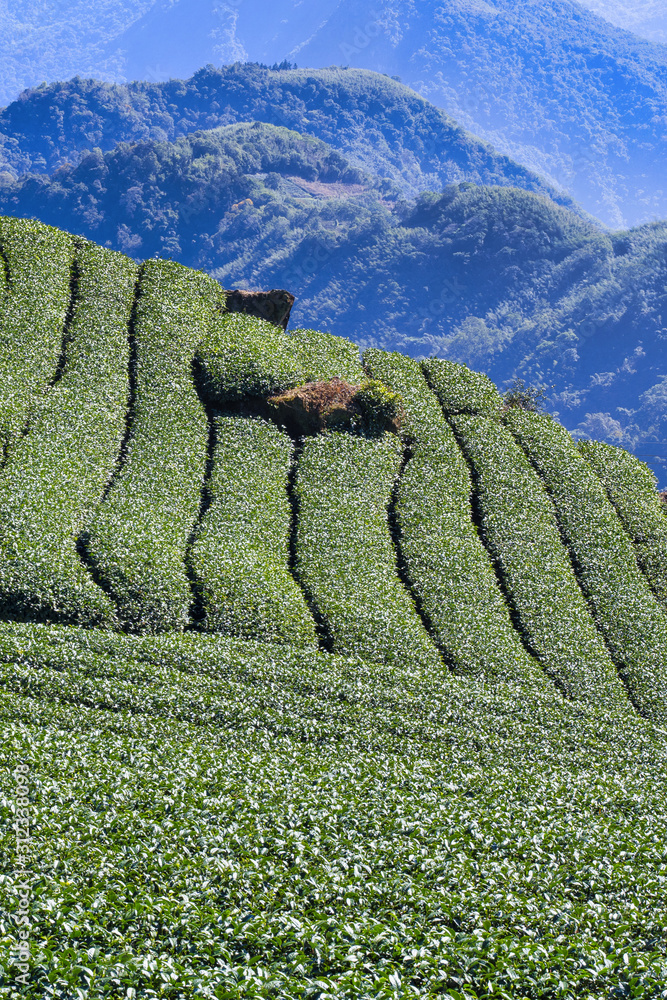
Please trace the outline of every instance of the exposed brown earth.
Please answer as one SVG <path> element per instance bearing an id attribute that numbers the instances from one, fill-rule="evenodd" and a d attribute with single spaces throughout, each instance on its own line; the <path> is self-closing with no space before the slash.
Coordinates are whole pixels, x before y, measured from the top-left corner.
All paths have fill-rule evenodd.
<path id="1" fill-rule="evenodd" d="M 293 429 L 298 435 L 315 433 L 327 429 L 343 429 L 361 419 L 362 413 L 354 398 L 360 388 L 336 377 L 330 380 L 308 383 L 269 398 L 268 403 L 273 410 L 277 419 Z"/>

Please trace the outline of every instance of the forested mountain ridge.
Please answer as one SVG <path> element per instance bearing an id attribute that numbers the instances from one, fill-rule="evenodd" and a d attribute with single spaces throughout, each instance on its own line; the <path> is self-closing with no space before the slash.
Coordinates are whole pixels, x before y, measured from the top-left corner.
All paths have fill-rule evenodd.
<path id="1" fill-rule="evenodd" d="M 369 171 L 397 182 L 406 197 L 456 181 L 490 184 L 507 184 L 546 194 L 561 204 L 574 205 L 568 196 L 545 183 L 542 178 L 494 150 L 489 144 L 464 130 L 446 114 L 403 85 L 380 74 L 359 70 L 271 70 L 253 64 L 216 68 L 208 65 L 186 81 L 113 85 L 79 79 L 36 88 L 0 112 L 0 170 L 15 176 L 28 172 L 50 173 L 60 165 L 78 162 L 82 155 L 97 147 L 106 153 L 121 142 L 172 141 L 199 129 L 257 120 L 288 128 L 322 139 Z"/>
<path id="2" fill-rule="evenodd" d="M 405 199 L 395 184 L 367 173 L 320 140 L 268 124 L 235 124 L 189 135 L 172 142 L 121 143 L 112 153 L 91 152 L 76 167 L 62 166 L 51 176 L 27 176 L 0 191 L 0 212 L 42 219 L 137 257 L 170 257 L 214 275 L 225 287 L 285 287 L 297 296 L 293 321 L 313 323 L 365 346 L 376 345 L 418 356 L 437 354 L 486 370 L 501 384 L 518 376 L 548 388 L 550 407 L 571 428 L 651 453 L 665 448 L 666 341 L 667 231 L 663 223 L 611 235 L 545 197 L 510 187 L 450 184 L 442 193 L 424 193 L 417 201 Z"/>
<path id="3" fill-rule="evenodd" d="M 619 227 L 667 217 L 667 196 L 663 182 L 667 96 L 667 47 L 642 40 L 612 25 L 571 0 L 444 0 L 419 4 L 409 0 L 334 0 L 311 7 L 288 0 L 268 6 L 265 0 L 216 5 L 212 0 L 169 0 L 131 9 L 120 0 L 110 6 L 94 60 L 87 57 L 64 71 L 71 45 L 61 46 L 42 78 L 70 77 L 77 70 L 89 77 L 160 80 L 191 75 L 199 66 L 252 60 L 272 65 L 286 58 L 303 66 L 347 65 L 396 75 L 467 128 L 567 192 L 607 225 Z M 22 63 L 20 53 L 32 32 L 7 33 L 7 65 Z M 99 16 L 93 10 L 77 10 L 80 27 L 70 27 L 70 36 L 80 37 Z M 42 49 L 58 36 L 58 27 L 42 35 Z M 114 35 L 112 10 L 126 27 Z M 62 11 L 63 24 L 72 16 L 70 11 Z M 275 122 L 299 128 L 298 122 Z"/>
<path id="4" fill-rule="evenodd" d="M 667 98 L 667 47 L 649 43 L 613 27 L 571 0 L 501 0 L 421 4 L 408 0 L 343 0 L 306 44 L 295 47 L 289 57 L 309 65 L 321 65 L 334 60 L 400 75 L 404 81 L 477 134 L 567 190 L 584 208 L 610 226 L 620 227 L 667 216 L 667 193 L 663 183 L 666 146 Z"/>

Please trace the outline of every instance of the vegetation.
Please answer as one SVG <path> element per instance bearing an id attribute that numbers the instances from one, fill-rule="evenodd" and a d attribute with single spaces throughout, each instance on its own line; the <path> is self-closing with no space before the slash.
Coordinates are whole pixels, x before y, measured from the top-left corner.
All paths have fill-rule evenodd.
<path id="1" fill-rule="evenodd" d="M 213 403 L 237 402 L 247 397 L 263 399 L 305 382 L 344 376 L 357 384 L 363 377 L 358 348 L 348 341 L 314 331 L 298 330 L 288 336 L 280 329 L 263 320 L 238 313 L 219 313 L 214 316 L 205 336 L 198 346 L 196 361 L 202 393 Z"/>
<path id="2" fill-rule="evenodd" d="M 527 651 L 511 621 L 509 609 L 497 581 L 491 561 L 474 524 L 471 504 L 472 484 L 467 464 L 417 362 L 404 356 L 371 349 L 363 354 L 366 367 L 399 393 L 405 410 L 405 432 L 409 442 L 409 457 L 397 488 L 396 519 L 400 532 L 399 549 L 410 584 L 448 665 L 459 674 L 501 679 L 524 685 L 544 686 L 545 678 L 541 666 Z"/>
<path id="3" fill-rule="evenodd" d="M 137 269 L 127 258 L 91 245 L 80 245 L 75 258 L 73 297 L 64 336 L 64 353 L 49 385 L 33 408 L 26 435 L 11 449 L 0 481 L 0 606 L 5 617 L 111 627 L 118 625 L 114 605 L 90 577 L 77 552 L 77 540 L 92 519 L 114 467 L 124 431 L 128 401 L 128 329 Z M 31 292 L 40 300 L 37 280 Z M 28 236 L 35 228 L 26 227 Z"/>
<path id="4" fill-rule="evenodd" d="M 400 444 L 391 433 L 379 438 L 365 438 L 334 432 L 306 440 L 298 465 L 295 492 L 298 509 L 296 544 L 296 573 L 329 636 L 331 650 L 338 653 L 358 653 L 371 660 L 396 665 L 408 659 L 415 669 L 440 671 L 441 660 L 420 619 L 411 598 L 397 575 L 395 552 L 387 523 L 387 510 L 401 463 Z"/>
<path id="5" fill-rule="evenodd" d="M 646 579 L 638 568 L 633 548 L 601 483 L 563 428 L 545 416 L 513 410 L 507 416 L 508 423 L 541 475 L 553 501 L 563 535 L 571 551 L 581 586 L 633 700 L 639 710 L 656 718 L 664 719 L 666 709 L 664 695 L 667 678 L 667 614 L 652 592 Z"/>
<path id="6" fill-rule="evenodd" d="M 70 283 L 74 250 L 71 238 L 67 235 L 34 222 L 28 223 L 0 217 L 0 259 L 5 289 L 0 316 L 0 334 L 2 349 L 0 376 L 0 445 L 3 457 L 24 431 L 27 420 L 39 396 L 47 387 L 56 374 L 60 358 L 63 328 L 70 299 Z"/>
<path id="7" fill-rule="evenodd" d="M 656 595 L 663 603 L 667 604 L 667 520 L 665 516 L 664 504 L 656 490 L 656 478 L 647 466 L 623 450 L 604 443 L 592 441 L 580 441 L 578 447 L 580 452 L 602 481 L 608 496 L 633 544 L 639 565 Z"/>
<path id="8" fill-rule="evenodd" d="M 0 112 L 0 168 L 13 175 L 52 173 L 60 167 L 75 164 L 97 150 L 105 154 L 127 143 L 175 142 L 194 132 L 250 122 L 283 127 L 325 142 L 354 163 L 355 167 L 392 181 L 405 196 L 412 197 L 425 190 L 438 190 L 455 181 L 516 186 L 552 197 L 558 204 L 572 205 L 571 199 L 535 174 L 460 127 L 452 118 L 408 88 L 382 75 L 362 70 L 319 69 L 271 71 L 255 64 L 236 64 L 219 68 L 207 65 L 189 79 L 112 85 L 80 78 L 36 88 Z"/>
<path id="9" fill-rule="evenodd" d="M 21 616 L 0 604 L 0 849 L 6 859 L 0 880 L 0 993 L 27 998 L 299 998 L 365 1000 L 411 997 L 486 1000 L 616 997 L 657 1000 L 667 980 L 664 877 L 666 613 L 638 566 L 630 530 L 616 513 L 637 507 L 637 522 L 655 511 L 656 486 L 630 462 L 605 485 L 567 432 L 551 419 L 504 402 L 489 380 L 453 365 L 367 349 L 362 365 L 353 344 L 307 330 L 294 334 L 225 312 L 226 298 L 213 280 L 167 260 L 135 263 L 77 240 L 49 391 L 33 395 L 27 432 L 10 441 L 0 476 L 0 500 L 22 525 L 12 537 L 31 549 Z M 287 372 L 291 379 L 350 378 L 347 388 L 401 408 L 401 424 L 390 433 L 362 426 L 296 436 L 273 420 L 265 393 Z M 16 961 L 21 899 L 30 911 L 29 962 Z M 27 301 L 11 315 L 25 343 L 41 304 Z M 44 252 L 42 228 L 14 222 L 10 233 Z M 27 809 L 31 839 L 24 855 L 16 836 Z"/>
<path id="10" fill-rule="evenodd" d="M 116 600 L 120 619 L 126 627 L 140 631 L 159 631 L 183 628 L 188 624 L 192 593 L 184 561 L 188 541 L 199 510 L 208 439 L 206 415 L 192 380 L 192 361 L 196 345 L 204 338 L 216 294 L 214 282 L 177 264 L 149 261 L 142 268 L 134 329 L 129 435 L 123 449 L 123 462 L 85 537 L 85 551 L 97 578 Z"/>
<path id="11" fill-rule="evenodd" d="M 199 590 L 205 630 L 266 642 L 289 642 L 295 645 L 318 646 L 315 624 L 300 591 L 289 571 L 289 549 L 291 529 L 291 509 L 288 494 L 288 483 L 292 454 L 292 441 L 272 424 L 258 419 L 220 416 L 214 419 L 214 438 L 213 467 L 206 485 L 207 507 L 193 544 L 190 564 Z"/>
<path id="12" fill-rule="evenodd" d="M 663 357 L 667 236 L 663 223 L 611 235 L 547 199 L 515 188 L 456 184 L 411 203 L 402 200 L 390 182 L 366 173 L 321 141 L 273 126 L 244 124 L 189 135 L 176 141 L 121 145 L 108 154 L 91 153 L 75 168 L 64 168 L 51 178 L 27 177 L 0 190 L 0 211 L 40 217 L 134 256 L 170 257 L 210 273 L 225 287 L 283 287 L 299 293 L 292 319 L 295 325 L 319 326 L 362 344 L 422 356 L 438 356 L 483 370 L 500 386 L 518 379 L 547 391 L 549 411 L 559 413 L 569 429 L 656 456 L 652 464 L 665 476 L 666 388 L 653 359 Z"/>

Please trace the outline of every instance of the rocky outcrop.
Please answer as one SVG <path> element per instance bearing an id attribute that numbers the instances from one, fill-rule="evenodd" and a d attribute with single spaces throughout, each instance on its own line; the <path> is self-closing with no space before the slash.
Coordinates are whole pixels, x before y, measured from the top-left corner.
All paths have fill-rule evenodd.
<path id="1" fill-rule="evenodd" d="M 284 289 L 275 289 L 268 291 L 251 291 L 235 289 L 226 291 L 226 307 L 229 312 L 236 312 L 245 313 L 265 320 L 285 330 L 287 326 L 295 297 Z"/>

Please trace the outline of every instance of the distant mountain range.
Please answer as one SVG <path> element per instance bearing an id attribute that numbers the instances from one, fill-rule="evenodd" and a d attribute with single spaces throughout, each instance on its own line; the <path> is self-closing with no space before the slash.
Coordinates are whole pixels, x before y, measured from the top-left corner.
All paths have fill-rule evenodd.
<path id="1" fill-rule="evenodd" d="M 633 37 L 571 0 L 447 0 L 417 4 L 415 0 L 329 0 L 316 4 L 279 0 L 269 5 L 266 0 L 162 0 L 130 6 L 122 0 L 99 8 L 58 3 L 27 15 L 16 0 L 7 0 L 0 51 L 6 101 L 15 96 L 22 85 L 45 77 L 70 76 L 74 71 L 99 77 L 153 80 L 189 76 L 198 66 L 250 59 L 271 65 L 286 58 L 304 66 L 349 65 L 397 75 L 468 128 L 574 197 L 585 209 L 613 228 L 667 217 L 667 190 L 663 181 L 667 114 L 667 47 Z"/>
<path id="2" fill-rule="evenodd" d="M 77 164 L 82 155 L 98 147 L 104 153 L 125 142 L 173 140 L 197 130 L 240 122 L 260 121 L 290 128 L 326 141 L 369 172 L 392 180 L 407 198 L 425 190 L 437 190 L 454 181 L 518 186 L 548 196 L 558 203 L 577 209 L 571 198 L 458 125 L 453 119 L 405 86 L 382 75 L 362 70 L 267 70 L 255 65 L 236 65 L 218 70 L 207 66 L 187 81 L 110 85 L 76 79 L 67 83 L 40 87 L 0 112 L 0 170 L 17 177 L 26 173 L 49 173 L 66 163 Z"/>
<path id="3" fill-rule="evenodd" d="M 86 153 L 78 165 L 61 165 L 51 176 L 31 174 L 5 183 L 0 191 L 0 214 L 34 216 L 138 257 L 166 256 L 211 273 L 226 287 L 286 287 L 298 296 L 292 324 L 311 324 L 368 345 L 402 350 L 414 356 L 435 355 L 453 358 L 488 372 L 501 385 L 518 376 L 548 389 L 550 407 L 571 430 L 616 442 L 660 460 L 667 457 L 667 224 L 656 224 L 612 235 L 544 195 L 508 185 L 451 184 L 443 191 L 408 200 L 396 180 L 378 177 L 318 138 L 257 121 L 199 131 L 169 142 L 120 143 L 111 151 Z M 345 96 L 339 73 L 333 73 L 339 99 Z M 259 70 L 249 70 L 248 89 Z"/>

